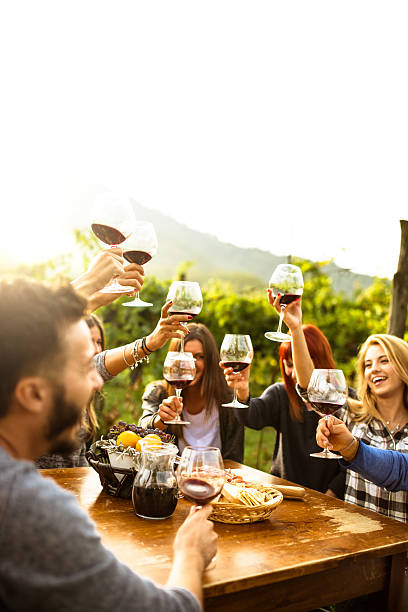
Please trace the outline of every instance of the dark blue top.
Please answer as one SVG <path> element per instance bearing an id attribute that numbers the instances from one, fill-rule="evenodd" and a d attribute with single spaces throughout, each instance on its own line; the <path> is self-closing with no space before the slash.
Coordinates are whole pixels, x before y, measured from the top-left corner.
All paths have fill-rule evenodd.
<path id="1" fill-rule="evenodd" d="M 395 491 L 408 490 L 408 455 L 397 451 L 389 450 L 385 450 L 369 446 L 360 440 L 359 443 L 359 448 L 353 461 L 349 463 L 343 460 L 338 461 L 341 466 L 357 472 L 370 481 L 391 491 Z"/>

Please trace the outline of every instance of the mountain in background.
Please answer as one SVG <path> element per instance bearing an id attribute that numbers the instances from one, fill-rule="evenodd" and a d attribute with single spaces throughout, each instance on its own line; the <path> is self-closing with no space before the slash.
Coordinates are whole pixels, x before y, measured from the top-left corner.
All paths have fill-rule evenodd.
<path id="1" fill-rule="evenodd" d="M 151 273 L 160 279 L 174 279 L 178 267 L 185 262 L 192 262 L 188 267 L 187 278 L 198 281 L 204 285 L 210 279 L 229 281 L 235 290 L 264 289 L 276 265 L 286 262 L 287 258 L 254 248 L 243 248 L 219 241 L 215 236 L 194 230 L 157 211 L 145 207 L 137 203 L 133 202 L 137 218 L 153 222 L 156 230 L 159 245 L 157 254 L 146 267 L 146 272 Z M 344 270 L 332 262 L 323 267 L 324 273 L 332 278 L 334 290 L 349 295 L 355 290 L 369 287 L 373 282 L 373 277 L 367 275 L 355 274 L 348 270 Z"/>

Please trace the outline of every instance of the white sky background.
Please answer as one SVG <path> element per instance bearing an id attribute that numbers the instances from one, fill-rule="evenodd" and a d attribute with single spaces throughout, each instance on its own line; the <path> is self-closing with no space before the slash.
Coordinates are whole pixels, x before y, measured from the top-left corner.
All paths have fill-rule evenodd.
<path id="1" fill-rule="evenodd" d="M 317 260 L 333 257 L 339 265 L 364 273 L 391 277 L 397 268 L 400 236 L 399 219 L 408 219 L 408 3 L 388 1 L 255 1 L 104 1 L 14 0 L 0 4 L 0 169 L 0 202 L 3 227 L 0 249 L 14 259 L 36 260 L 56 254 L 72 245 L 65 206 L 67 185 L 100 185 L 125 192 L 145 206 L 159 210 L 194 228 L 240 246 L 253 246 L 279 254 L 289 253 Z"/>

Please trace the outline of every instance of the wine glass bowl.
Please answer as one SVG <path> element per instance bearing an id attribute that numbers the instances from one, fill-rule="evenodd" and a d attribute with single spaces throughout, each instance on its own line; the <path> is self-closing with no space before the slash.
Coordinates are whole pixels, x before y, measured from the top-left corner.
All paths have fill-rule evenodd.
<path id="1" fill-rule="evenodd" d="M 168 383 L 175 387 L 176 391 L 176 396 L 180 399 L 182 389 L 186 388 L 194 379 L 196 374 L 195 361 L 192 353 L 186 352 L 168 351 L 163 367 L 163 376 Z M 167 424 L 186 425 L 190 424 L 189 421 L 182 420 L 179 413 L 173 420 L 163 421 Z"/>
<path id="2" fill-rule="evenodd" d="M 251 339 L 249 335 L 229 334 L 225 334 L 220 350 L 220 357 L 221 361 L 225 367 L 232 367 L 234 372 L 237 373 L 249 366 L 253 358 L 253 349 Z M 247 408 L 247 404 L 243 404 L 238 401 L 236 388 L 234 386 L 234 394 L 232 402 L 223 404 L 224 407 L 243 408 Z"/>
<path id="3" fill-rule="evenodd" d="M 91 211 L 91 228 L 96 237 L 102 242 L 113 247 L 120 245 L 130 236 L 133 231 L 136 221 L 133 209 L 130 200 L 121 194 L 105 193 L 97 196 Z M 115 278 L 111 284 L 102 289 L 103 293 L 128 293 L 134 290 L 134 287 L 120 285 Z"/>
<path id="4" fill-rule="evenodd" d="M 199 508 L 216 498 L 220 493 L 223 487 L 225 480 L 225 475 L 223 462 L 220 449 L 215 447 L 202 447 L 194 448 L 190 446 L 186 446 L 183 450 L 177 472 L 178 485 L 180 490 L 184 497 L 195 504 Z"/>
<path id="5" fill-rule="evenodd" d="M 123 257 L 130 263 L 135 263 L 143 266 L 150 261 L 157 252 L 158 244 L 157 236 L 153 224 L 146 221 L 136 221 L 133 231 L 129 238 L 122 244 L 123 252 Z M 123 306 L 132 307 L 148 307 L 154 305 L 140 299 L 138 291 L 133 300 L 122 304 Z"/>
<path id="6" fill-rule="evenodd" d="M 199 283 L 192 281 L 173 281 L 170 286 L 167 296 L 167 301 L 171 300 L 172 304 L 168 314 L 188 315 L 195 317 L 201 312 L 203 304 L 203 299 Z M 181 338 L 181 350 L 184 351 L 184 335 Z"/>
<path id="7" fill-rule="evenodd" d="M 281 308 L 278 328 L 276 332 L 265 332 L 265 338 L 279 342 L 291 341 L 291 336 L 280 331 L 282 327 L 284 308 L 297 299 L 303 294 L 304 283 L 301 269 L 297 266 L 290 264 L 279 264 L 275 269 L 269 281 L 269 288 L 272 289 L 272 294 L 275 299 L 280 294 L 280 306 Z"/>
<path id="8" fill-rule="evenodd" d="M 314 369 L 311 376 L 307 390 L 308 398 L 310 405 L 317 414 L 322 417 L 326 417 L 333 414 L 345 405 L 347 400 L 347 386 L 343 371 L 335 369 Z M 339 455 L 332 453 L 326 449 L 317 453 L 311 453 L 311 456 L 325 458 L 332 458 L 339 459 Z"/>

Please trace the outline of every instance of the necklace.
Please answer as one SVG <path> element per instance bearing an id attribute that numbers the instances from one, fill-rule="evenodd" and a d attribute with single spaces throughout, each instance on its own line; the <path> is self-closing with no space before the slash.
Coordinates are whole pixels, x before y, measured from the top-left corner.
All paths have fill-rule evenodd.
<path id="1" fill-rule="evenodd" d="M 400 429 L 401 425 L 399 422 L 390 432 L 391 437 L 396 431 L 398 431 Z M 387 427 L 391 425 L 391 421 L 387 420 L 386 423 Z"/>

